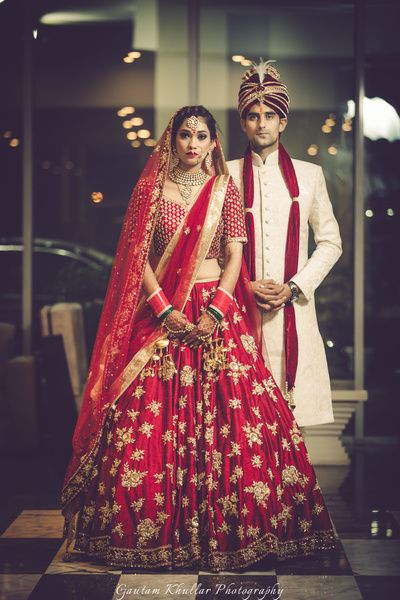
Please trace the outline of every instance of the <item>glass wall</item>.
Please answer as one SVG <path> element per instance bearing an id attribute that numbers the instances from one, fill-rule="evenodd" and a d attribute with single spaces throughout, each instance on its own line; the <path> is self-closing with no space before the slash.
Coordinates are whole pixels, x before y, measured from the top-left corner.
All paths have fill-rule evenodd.
<path id="1" fill-rule="evenodd" d="M 367 434 L 380 436 L 386 434 L 398 435 L 400 415 L 398 399 L 400 395 L 400 288 L 397 259 L 400 234 L 400 178 L 398 165 L 400 156 L 400 89 L 397 83 L 397 75 L 400 69 L 400 50 L 398 42 L 398 24 L 400 17 L 399 3 L 392 2 L 381 5 L 373 4 L 367 6 L 365 38 L 366 42 L 364 128 L 366 157 L 365 172 L 365 362 L 366 387 L 369 391 L 369 400 L 366 405 L 365 429 Z"/>

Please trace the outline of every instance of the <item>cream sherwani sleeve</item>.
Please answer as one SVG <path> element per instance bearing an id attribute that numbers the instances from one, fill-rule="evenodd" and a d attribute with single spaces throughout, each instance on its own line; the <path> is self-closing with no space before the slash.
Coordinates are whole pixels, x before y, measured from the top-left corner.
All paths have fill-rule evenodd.
<path id="1" fill-rule="evenodd" d="M 309 216 L 309 223 L 313 231 L 316 248 L 303 267 L 291 278 L 300 288 L 307 300 L 311 298 L 314 292 L 332 268 L 339 258 L 342 252 L 342 246 L 338 223 L 334 215 L 332 205 L 330 201 L 322 168 L 318 166 L 317 171 L 312 204 Z"/>

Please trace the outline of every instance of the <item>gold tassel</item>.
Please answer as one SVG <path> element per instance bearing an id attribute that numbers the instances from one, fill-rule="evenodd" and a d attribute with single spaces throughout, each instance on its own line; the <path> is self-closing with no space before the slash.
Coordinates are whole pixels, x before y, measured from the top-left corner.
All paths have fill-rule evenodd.
<path id="1" fill-rule="evenodd" d="M 288 384 L 289 383 L 285 382 L 285 391 L 284 396 L 288 404 L 289 408 L 293 411 L 296 406 L 294 399 L 294 388 L 288 389 Z"/>
<path id="2" fill-rule="evenodd" d="M 159 378 L 165 381 L 172 379 L 177 370 L 171 354 L 168 352 L 169 340 L 167 339 L 163 339 L 156 342 L 155 352 L 152 357 L 152 358 L 155 363 L 159 362 L 158 374 Z"/>
<path id="3" fill-rule="evenodd" d="M 209 345 L 209 349 L 205 351 L 203 355 L 204 367 L 204 371 L 210 371 L 223 370 L 228 367 L 227 352 L 227 348 L 225 348 L 223 338 L 217 338 L 210 341 Z"/>

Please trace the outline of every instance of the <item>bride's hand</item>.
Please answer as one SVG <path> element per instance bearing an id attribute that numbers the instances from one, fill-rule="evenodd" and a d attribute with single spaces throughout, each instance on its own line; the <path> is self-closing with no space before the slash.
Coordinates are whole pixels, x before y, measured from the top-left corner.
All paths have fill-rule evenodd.
<path id="1" fill-rule="evenodd" d="M 182 336 L 186 335 L 190 327 L 194 328 L 195 327 L 188 319 L 183 313 L 177 310 L 173 310 L 170 314 L 168 314 L 164 321 L 164 325 L 165 325 L 169 333 L 174 337 L 182 338 Z"/>
<path id="2" fill-rule="evenodd" d="M 214 332 L 215 326 L 215 320 L 205 311 L 198 320 L 196 325 L 193 330 L 186 334 L 182 339 L 183 343 L 191 348 L 196 348 L 208 341 L 203 338 L 209 336 Z"/>

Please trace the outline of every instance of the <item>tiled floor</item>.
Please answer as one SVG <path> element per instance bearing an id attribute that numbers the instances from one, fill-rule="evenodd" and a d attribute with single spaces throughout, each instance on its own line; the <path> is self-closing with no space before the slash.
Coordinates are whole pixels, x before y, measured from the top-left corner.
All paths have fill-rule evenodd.
<path id="1" fill-rule="evenodd" d="M 34 460 L 26 471 L 26 459 L 16 460 L 13 465 L 2 465 L 9 496 L 7 505 L 0 500 L 2 535 L 0 539 L 0 600 L 128 600 L 149 598 L 161 600 L 173 597 L 177 599 L 269 600 L 280 598 L 284 600 L 317 600 L 328 599 L 351 600 L 391 600 L 399 597 L 400 581 L 400 516 L 399 491 L 390 476 L 397 453 L 376 450 L 371 453 L 363 451 L 353 456 L 352 467 L 317 467 L 317 474 L 334 523 L 342 543 L 336 551 L 276 564 L 266 561 L 254 565 L 242 573 L 223 572 L 218 574 L 186 569 L 176 571 L 142 572 L 127 569 L 113 570 L 102 564 L 81 560 L 66 563 L 62 560 L 65 544 L 62 539 L 63 520 L 56 506 L 56 493 L 59 483 L 57 474 L 47 465 L 47 475 L 43 471 L 43 464 L 36 472 Z"/>

